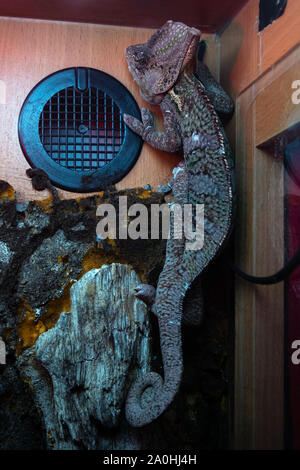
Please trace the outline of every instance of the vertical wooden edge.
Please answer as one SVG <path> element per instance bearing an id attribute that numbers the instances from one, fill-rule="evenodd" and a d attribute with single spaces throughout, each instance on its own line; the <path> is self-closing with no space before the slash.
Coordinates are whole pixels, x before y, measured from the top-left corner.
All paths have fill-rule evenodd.
<path id="1" fill-rule="evenodd" d="M 283 440 L 284 420 L 284 284 L 283 282 L 270 286 L 252 286 L 255 292 L 255 313 L 256 317 L 255 326 L 255 431 L 254 448 L 258 450 L 262 449 L 271 450 L 282 449 L 284 444 Z M 259 203 L 259 209 L 256 213 L 256 247 L 255 254 L 257 275 L 268 275 L 278 271 L 284 265 L 284 166 L 282 162 L 277 160 L 271 155 L 255 148 L 254 155 L 256 162 L 255 174 L 256 186 L 256 196 Z"/>
<path id="2" fill-rule="evenodd" d="M 231 94 L 237 96 L 251 84 L 260 75 L 260 40 L 258 30 L 259 0 L 250 0 L 236 16 L 229 25 L 223 32 L 221 36 L 221 76 L 222 82 Z"/>
<path id="3" fill-rule="evenodd" d="M 240 279 L 236 279 L 235 284 L 235 386 L 234 409 L 235 418 L 234 439 L 234 449 L 253 449 L 254 423 L 254 379 L 255 365 L 253 356 L 255 339 L 255 299 L 252 286 Z M 238 200 L 238 208 L 236 226 L 236 252 L 235 263 L 247 272 L 252 272 L 254 267 L 253 245 L 255 241 L 253 237 L 253 228 L 254 222 L 253 218 L 255 199 L 253 188 L 253 168 L 254 164 L 253 157 L 253 115 L 252 90 L 248 89 L 245 93 L 238 98 L 236 114 L 237 119 L 236 148 L 236 172 Z"/>

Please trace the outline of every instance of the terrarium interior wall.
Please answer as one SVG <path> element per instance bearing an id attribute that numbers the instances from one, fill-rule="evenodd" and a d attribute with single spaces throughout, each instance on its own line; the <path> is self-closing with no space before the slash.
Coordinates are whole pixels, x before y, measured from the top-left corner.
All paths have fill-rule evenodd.
<path id="1" fill-rule="evenodd" d="M 284 165 L 281 159 L 272 157 L 259 146 L 284 132 L 300 120 L 300 107 L 292 102 L 293 82 L 299 80 L 300 72 L 299 32 L 300 28 L 300 3 L 296 0 L 289 0 L 284 14 L 259 33 L 259 0 L 250 0 L 223 33 L 221 39 L 221 82 L 236 102 L 236 116 L 226 128 L 235 152 L 238 210 L 235 234 L 236 244 L 236 264 L 248 273 L 264 276 L 278 271 L 284 264 Z M 285 418 L 284 361 L 285 350 L 284 283 L 268 286 L 254 286 L 236 278 L 235 287 L 235 407 L 234 446 L 239 449 L 279 449 L 284 447 Z"/>
<path id="2" fill-rule="evenodd" d="M 131 380 L 139 368 L 151 367 L 161 372 L 157 325 L 148 311 L 145 317 L 146 327 L 137 341 L 133 311 L 130 326 L 133 337 L 132 343 L 120 333 L 120 348 L 113 335 L 103 334 L 100 340 L 119 357 L 122 380 L 116 379 L 120 388 L 113 382 L 110 389 L 101 382 L 102 404 L 95 403 L 87 415 L 74 417 L 89 394 L 88 373 L 72 363 L 67 388 L 61 380 L 55 380 L 63 366 L 60 359 L 65 353 L 57 353 L 58 369 L 53 370 L 51 338 L 63 348 L 68 344 L 64 337 L 78 311 L 71 301 L 71 292 L 96 269 L 116 264 L 136 279 L 155 284 L 163 265 L 165 245 L 163 241 L 126 241 L 120 245 L 112 239 L 96 247 L 96 206 L 104 201 L 116 205 L 122 188 L 135 188 L 125 193 L 131 203 L 142 202 L 148 205 L 162 202 L 164 195 L 139 188 L 149 184 L 154 188 L 168 181 L 178 158 L 153 149 L 145 144 L 136 166 L 117 186 L 117 191 L 109 190 L 92 197 L 77 199 L 83 195 L 59 191 L 61 201 L 55 207 L 47 192 L 35 192 L 25 173 L 28 166 L 19 145 L 17 133 L 18 116 L 25 98 L 38 81 L 56 70 L 76 65 L 97 68 L 114 76 L 129 89 L 141 107 L 144 103 L 127 69 L 125 50 L 128 45 L 146 41 L 154 31 L 148 29 L 0 18 L 0 53 L 2 97 L 0 108 L 0 179 L 7 181 L 15 188 L 1 186 L 1 231 L 2 275 L 0 291 L 1 301 L 1 335 L 7 346 L 7 365 L 1 366 L 1 420 L 4 424 L 0 441 L 3 448 L 119 448 L 182 448 L 183 442 L 186 448 L 227 448 L 229 440 L 230 398 L 232 389 L 231 350 L 231 300 L 230 279 L 223 273 L 223 262 L 217 263 L 204 280 L 205 296 L 205 319 L 201 328 L 183 329 L 185 369 L 181 390 L 174 403 L 161 419 L 143 431 L 129 431 L 123 416 L 124 398 Z M 203 35 L 208 44 L 205 60 L 215 77 L 219 77 L 219 38 L 214 35 Z M 105 327 L 90 317 L 83 327 L 88 336 Z M 84 357 L 77 357 L 77 362 L 101 355 L 99 350 L 84 351 Z M 77 405 L 72 408 L 65 406 L 63 415 L 55 402 L 58 398 Z M 68 355 L 77 347 L 81 331 L 75 331 Z M 121 324 L 124 333 L 129 325 L 116 318 Z M 108 310 L 102 298 L 100 303 L 108 317 Z M 108 365 L 102 357 L 98 370 Z M 126 294 L 132 304 L 133 293 L 128 289 Z M 112 411 L 111 422 L 107 418 L 107 408 Z M 109 393 L 117 397 L 113 403 L 109 401 Z M 215 296 L 216 285 L 221 286 Z M 89 428 L 89 437 L 83 432 Z M 139 340 L 145 345 L 139 348 Z"/>
<path id="3" fill-rule="evenodd" d="M 61 69 L 77 66 L 95 68 L 103 71 L 118 79 L 133 95 L 140 107 L 145 106 L 145 102 L 141 99 L 138 89 L 129 72 L 125 57 L 126 46 L 146 41 L 153 33 L 153 29 L 122 27 L 9 18 L 0 18 L 0 82 L 3 92 L 0 101 L 0 173 L 1 179 L 8 181 L 14 186 L 19 200 L 44 199 L 48 194 L 34 191 L 25 173 L 29 165 L 24 156 L 19 145 L 17 128 L 18 118 L 24 100 L 33 87 L 46 76 Z M 168 181 L 172 169 L 179 160 L 173 155 L 158 151 L 145 144 L 137 163 L 128 175 L 117 185 L 118 189 L 142 187 L 149 183 L 154 189 Z M 219 70 L 219 41 L 217 35 L 206 35 L 202 36 L 207 40 L 209 46 L 205 57 L 210 69 L 218 80 Z M 61 198 L 73 198 L 75 193 L 61 192 Z M 153 108 L 158 115 L 158 126 L 161 121 L 158 109 Z"/>
<path id="4" fill-rule="evenodd" d="M 26 264 L 32 257 L 39 266 L 39 249 L 61 237 L 68 250 L 81 230 L 81 218 L 90 217 L 88 232 L 82 231 L 90 256 L 83 255 L 81 267 L 72 267 L 76 281 L 85 272 L 111 262 L 130 264 L 138 274 L 155 283 L 160 267 L 141 266 L 141 259 L 145 259 L 145 248 L 141 246 L 131 253 L 132 247 L 117 252 L 113 242 L 106 245 L 105 250 L 94 247 L 95 219 L 91 214 L 95 209 L 96 200 L 85 199 L 62 206 L 64 219 L 59 219 L 46 204 L 31 203 L 29 207 L 16 209 L 13 201 L 4 200 L 3 218 L 5 227 L 13 227 L 1 239 L 7 265 L 3 268 L 2 314 L 8 322 L 4 333 L 9 347 L 10 368 L 0 369 L 6 381 L 1 391 L 7 401 L 3 411 L 8 429 L 15 429 L 15 442 L 5 438 L 11 448 L 17 443 L 25 448 L 33 444 L 39 448 L 45 444 L 38 437 L 42 424 L 36 416 L 36 404 L 29 394 L 30 383 L 25 385 L 15 364 L 15 353 L 22 358 L 46 329 L 50 331 L 56 325 L 61 312 L 71 310 L 68 280 L 71 259 L 61 255 L 58 284 L 53 285 L 50 297 L 43 298 L 43 318 L 39 319 L 39 305 L 34 309 L 14 293 Z M 237 173 L 240 203 L 237 240 L 243 240 L 244 246 L 237 244 L 237 264 L 251 273 L 264 247 L 254 250 L 252 222 L 257 200 L 255 189 L 260 184 L 260 197 L 266 195 L 259 170 L 268 171 L 269 163 L 264 160 L 258 163 L 255 136 L 256 123 L 265 114 L 254 115 L 251 108 L 258 89 L 270 84 L 277 74 L 282 75 L 296 60 L 300 17 L 298 0 L 289 0 L 284 15 L 262 31 L 258 33 L 259 0 L 250 0 L 220 37 L 210 35 L 206 60 L 217 78 L 220 73 L 222 85 L 236 101 L 237 114 L 226 129 L 236 150 Z M 1 104 L 0 151 L 1 178 L 15 185 L 18 200 L 43 199 L 47 194 L 35 193 L 25 175 L 27 164 L 18 145 L 16 127 L 19 110 L 28 92 L 43 77 L 56 70 L 77 64 L 101 69 L 115 76 L 127 86 L 139 104 L 144 105 L 127 69 L 124 54 L 127 45 L 145 41 L 153 31 L 128 28 L 10 19 L 2 18 L 0 34 L 0 64 L 6 89 L 5 102 Z M 231 383 L 229 333 L 231 291 L 227 274 L 219 261 L 207 274 L 205 318 L 203 328 L 197 332 L 185 331 L 186 347 L 185 366 L 187 370 L 181 394 L 160 423 L 134 442 L 141 442 L 145 439 L 157 445 L 182 448 L 183 434 L 187 446 L 201 448 L 224 447 L 228 446 L 228 387 Z M 279 359 L 271 373 L 267 359 L 274 353 L 280 360 L 283 350 L 283 318 L 278 301 L 274 311 L 274 299 L 282 298 L 281 288 L 258 290 L 236 281 L 236 309 L 235 446 L 239 448 L 281 448 L 283 444 L 283 364 Z M 119 184 L 118 188 L 143 186 L 149 182 L 153 187 L 166 181 L 177 161 L 176 157 L 164 155 L 144 144 L 140 159 L 130 174 Z M 275 269 L 282 264 L 281 252 L 269 260 Z M 24 223 L 26 239 L 16 237 L 16 226 Z M 161 246 L 150 249 L 155 259 L 163 258 Z M 134 197 L 153 197 L 147 192 L 134 190 Z M 170 443 L 169 429 L 176 421 L 178 425 Z M 70 198 L 75 195 L 60 192 L 61 197 Z M 14 414 L 10 414 L 13 400 L 16 404 Z M 36 440 L 30 443 L 27 436 L 31 434 Z M 270 322 L 263 312 L 273 315 Z M 264 124 L 271 123 L 266 117 Z"/>

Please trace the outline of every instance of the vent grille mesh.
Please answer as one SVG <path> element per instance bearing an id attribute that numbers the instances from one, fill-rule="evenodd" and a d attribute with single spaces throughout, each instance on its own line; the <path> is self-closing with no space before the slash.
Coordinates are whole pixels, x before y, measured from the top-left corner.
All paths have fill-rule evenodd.
<path id="1" fill-rule="evenodd" d="M 81 93 L 74 87 L 68 87 L 53 95 L 44 107 L 39 120 L 39 135 L 42 143 L 47 153 L 54 161 L 62 166 L 75 171 L 86 171 L 95 170 L 109 163 L 120 151 L 125 136 L 125 128 L 121 112 L 111 97 L 101 90 L 91 87 Z"/>

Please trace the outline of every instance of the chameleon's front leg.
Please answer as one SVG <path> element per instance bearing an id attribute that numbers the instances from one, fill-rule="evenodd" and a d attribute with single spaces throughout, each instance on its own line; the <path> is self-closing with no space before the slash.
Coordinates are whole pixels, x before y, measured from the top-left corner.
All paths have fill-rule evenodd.
<path id="1" fill-rule="evenodd" d="M 161 132 L 155 131 L 153 116 L 150 110 L 146 108 L 141 109 L 142 122 L 132 116 L 125 114 L 123 116 L 125 122 L 131 130 L 143 138 L 143 140 L 153 147 L 167 152 L 176 153 L 181 149 L 182 143 L 179 131 L 170 111 L 166 110 L 163 110 L 164 127 L 165 131 Z"/>

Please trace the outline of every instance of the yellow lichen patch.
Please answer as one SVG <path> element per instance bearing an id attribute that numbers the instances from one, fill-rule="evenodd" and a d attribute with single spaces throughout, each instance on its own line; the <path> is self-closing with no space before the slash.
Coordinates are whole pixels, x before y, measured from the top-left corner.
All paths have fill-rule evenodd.
<path id="1" fill-rule="evenodd" d="M 58 255 L 58 263 L 62 264 L 60 263 L 66 264 L 69 260 L 69 256 L 67 255 L 64 256 Z"/>
<path id="2" fill-rule="evenodd" d="M 36 200 L 35 203 L 38 206 L 42 208 L 43 212 L 51 212 L 53 209 L 53 197 L 51 194 L 48 198 L 41 200 Z"/>
<path id="3" fill-rule="evenodd" d="M 75 199 L 78 204 L 78 212 L 79 212 L 83 211 L 83 207 L 81 207 L 80 203 L 82 199 L 81 197 L 77 197 L 79 198 L 75 198 Z"/>
<path id="4" fill-rule="evenodd" d="M 95 247 L 92 247 L 86 254 L 83 258 L 82 263 L 82 275 L 93 269 L 99 268 L 105 264 L 110 264 L 116 262 L 128 264 L 124 259 L 123 261 L 119 255 L 118 257 L 114 254 L 109 254 L 105 253 L 99 250 Z"/>
<path id="5" fill-rule="evenodd" d="M 34 390 L 34 387 L 31 380 L 27 375 L 24 379 L 24 382 L 28 384 L 31 389 Z"/>
<path id="6" fill-rule="evenodd" d="M 62 312 L 70 312 L 71 306 L 70 289 L 73 283 L 72 281 L 69 281 L 63 292 L 62 296 L 58 298 L 50 300 L 46 305 L 47 311 L 45 315 L 43 315 L 42 319 L 45 325 L 47 330 L 53 328 L 57 322 Z"/>
<path id="7" fill-rule="evenodd" d="M 139 198 L 145 199 L 149 197 L 150 197 L 151 193 L 151 191 L 149 190 L 144 190 L 141 192 L 140 193 L 138 189 L 136 192 Z"/>
<path id="8" fill-rule="evenodd" d="M 109 264 L 113 262 L 114 262 L 113 256 L 109 255 L 106 254 L 102 252 L 95 247 L 92 247 L 85 255 L 83 258 L 82 263 L 82 275 L 83 275 L 92 269 L 99 268 L 103 265 L 105 264 Z"/>
<path id="9" fill-rule="evenodd" d="M 104 197 L 104 191 L 101 191 L 99 194 L 95 195 L 95 203 L 96 207 L 102 204 L 106 204 L 104 203 L 111 202 L 109 201 Z M 96 213 L 95 212 L 95 216 L 98 217 Z"/>
<path id="10" fill-rule="evenodd" d="M 99 268 L 106 264 L 118 263 L 125 264 L 136 270 L 141 278 L 142 282 L 146 282 L 146 277 L 145 277 L 143 269 L 137 269 L 132 266 L 125 257 L 119 254 L 113 253 L 108 254 L 101 250 L 96 247 L 92 247 L 84 256 L 82 262 L 82 272 L 81 277 L 90 270 L 94 269 Z"/>
<path id="11" fill-rule="evenodd" d="M 54 327 L 58 320 L 62 312 L 69 312 L 71 308 L 70 289 L 73 283 L 74 282 L 69 281 L 63 292 L 62 296 L 58 298 L 50 300 L 46 305 L 47 311 L 36 323 L 35 318 L 35 312 L 29 304 L 22 298 L 18 311 L 18 317 L 23 319 L 18 324 L 17 332 L 21 341 L 17 343 L 16 348 L 17 354 L 20 355 L 24 349 L 28 348 L 33 346 L 40 335 L 46 331 Z"/>
<path id="12" fill-rule="evenodd" d="M 5 190 L 0 193 L 0 199 L 3 200 L 14 200 L 15 198 L 15 191 L 13 187 L 12 186 L 8 186 Z"/>
<path id="13" fill-rule="evenodd" d="M 18 335 L 21 340 L 17 345 L 16 349 L 18 354 L 19 354 L 25 349 L 33 346 L 40 335 L 46 331 L 46 327 L 42 320 L 35 321 L 35 312 L 29 304 L 28 305 L 24 299 L 20 303 L 18 311 L 18 315 L 22 315 L 22 319 L 18 325 L 17 330 Z"/>
<path id="14" fill-rule="evenodd" d="M 112 238 L 108 238 L 107 237 L 106 242 L 115 249 L 117 248 L 117 246 L 115 240 Z"/>

